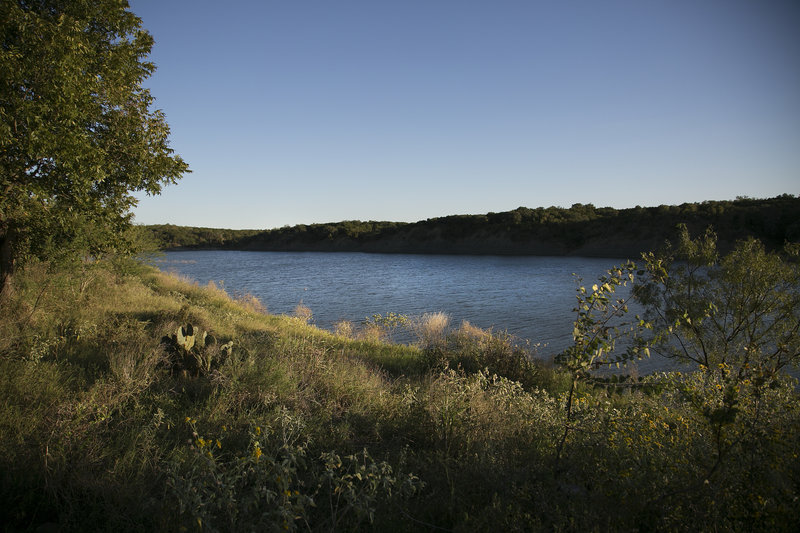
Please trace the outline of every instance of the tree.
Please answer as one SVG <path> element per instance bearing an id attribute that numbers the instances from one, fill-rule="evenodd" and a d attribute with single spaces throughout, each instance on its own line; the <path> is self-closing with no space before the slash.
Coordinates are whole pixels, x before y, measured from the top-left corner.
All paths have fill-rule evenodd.
<path id="1" fill-rule="evenodd" d="M 646 307 L 646 319 L 652 323 L 654 335 L 647 341 L 653 344 L 653 351 L 665 356 L 695 363 L 705 368 L 730 367 L 739 381 L 755 377 L 771 378 L 784 367 L 800 363 L 800 268 L 797 262 L 798 246 L 787 245 L 785 258 L 774 252 L 767 252 L 758 240 L 751 238 L 739 242 L 731 253 L 720 259 L 716 249 L 716 236 L 710 229 L 700 238 L 692 239 L 685 225 L 681 225 L 678 243 L 659 253 L 651 253 L 643 255 L 644 267 L 634 289 L 635 298 Z"/>
<path id="2" fill-rule="evenodd" d="M 579 380 L 592 379 L 594 369 L 617 367 L 650 355 L 648 346 L 637 338 L 637 334 L 651 326 L 636 316 L 634 320 L 628 318 L 629 304 L 634 295 L 625 289 L 635 281 L 636 264 L 630 261 L 624 264 L 608 270 L 590 290 L 580 285 L 577 290 L 577 306 L 572 310 L 577 313 L 573 331 L 574 344 L 556 356 L 555 361 L 569 372 L 572 379 L 566 402 L 566 423 L 557 447 L 556 456 L 559 461 L 568 435 L 572 428 L 573 402 Z M 617 349 L 620 342 L 627 345 L 622 353 Z M 623 294 L 617 294 L 619 288 Z"/>
<path id="3" fill-rule="evenodd" d="M 696 465 L 679 491 L 658 497 L 658 502 L 680 493 L 708 497 L 712 503 L 723 498 L 736 504 L 728 507 L 733 514 L 764 508 L 760 492 L 775 482 L 785 468 L 786 455 L 795 443 L 786 434 L 786 425 L 796 424 L 796 382 L 780 371 L 787 366 L 800 364 L 800 245 L 786 244 L 784 256 L 768 251 L 754 237 L 740 241 L 730 253 L 720 258 L 716 248 L 716 235 L 709 228 L 702 237 L 692 239 L 685 225 L 680 225 L 677 244 L 656 253 L 643 254 L 641 268 L 629 263 L 611 270 L 590 291 L 580 286 L 574 333 L 575 344 L 556 357 L 574 377 L 566 401 L 566 421 L 555 453 L 560 462 L 569 434 L 581 429 L 581 419 L 572 414 L 578 379 L 592 378 L 591 369 L 627 362 L 651 352 L 697 365 L 697 371 L 656 376 L 666 413 L 674 409 L 696 422 L 693 438 L 699 445 L 694 449 Z M 630 296 L 645 308 L 644 318 L 627 319 Z M 633 293 L 621 298 L 615 297 L 618 288 L 633 281 Z M 627 345 L 624 354 L 613 353 L 617 343 Z M 617 384 L 625 378 L 616 377 L 599 383 Z"/>
<path id="4" fill-rule="evenodd" d="M 0 4 L 0 189 L 0 292 L 9 293 L 13 272 L 26 258 L 44 253 L 36 244 L 45 237 L 65 244 L 81 234 L 91 251 L 126 248 L 122 230 L 130 226 L 130 208 L 136 204 L 135 190 L 157 195 L 163 185 L 176 182 L 189 167 L 168 145 L 169 129 L 162 111 L 150 109 L 154 99 L 142 83 L 156 68 L 146 60 L 154 41 L 141 25 L 141 20 L 129 11 L 126 0 L 8 0 Z"/>

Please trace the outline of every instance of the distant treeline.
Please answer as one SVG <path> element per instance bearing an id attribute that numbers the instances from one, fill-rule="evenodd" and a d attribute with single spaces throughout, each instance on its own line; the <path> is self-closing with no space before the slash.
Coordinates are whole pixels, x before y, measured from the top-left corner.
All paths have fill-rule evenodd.
<path id="1" fill-rule="evenodd" d="M 190 249 L 211 248 L 274 251 L 352 251 L 398 253 L 496 254 L 511 255 L 567 255 L 609 257 L 633 256 L 657 248 L 674 235 L 674 229 L 680 223 L 685 223 L 694 235 L 711 226 L 719 237 L 719 247 L 723 250 L 730 249 L 737 240 L 753 235 L 771 248 L 781 247 L 786 241 L 800 241 L 800 197 L 785 194 L 771 199 L 738 198 L 733 201 L 708 201 L 700 203 L 685 203 L 677 206 L 637 207 L 628 209 L 598 208 L 591 204 L 574 204 L 571 208 L 553 207 L 532 209 L 523 207 L 508 212 L 440 217 L 412 223 L 345 221 L 336 223 L 300 225 L 263 231 L 199 228 L 164 225 L 144 226 L 151 232 L 159 247 L 166 249 Z"/>
<path id="2" fill-rule="evenodd" d="M 152 238 L 160 249 L 179 249 L 183 248 L 192 249 L 234 249 L 241 245 L 243 240 L 263 232 L 259 230 L 239 230 L 181 226 L 169 224 L 161 225 L 146 225 L 142 227 Z"/>

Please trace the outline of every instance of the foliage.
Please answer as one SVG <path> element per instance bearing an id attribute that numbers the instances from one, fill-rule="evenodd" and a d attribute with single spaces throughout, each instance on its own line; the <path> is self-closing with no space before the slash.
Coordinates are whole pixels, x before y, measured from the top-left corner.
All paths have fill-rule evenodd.
<path id="1" fill-rule="evenodd" d="M 694 442 L 688 459 L 696 464 L 682 489 L 701 498 L 695 505 L 705 505 L 725 529 L 733 529 L 737 523 L 747 528 L 779 529 L 785 527 L 787 516 L 797 499 L 796 486 L 788 486 L 789 472 L 797 469 L 796 436 L 786 439 L 788 427 L 798 423 L 796 381 L 784 375 L 775 376 L 767 383 L 740 378 L 737 371 L 723 362 L 712 368 L 701 367 L 699 371 L 685 375 L 678 373 L 670 376 L 664 398 L 667 406 L 684 412 L 697 433 L 691 435 Z M 719 505 L 723 501 L 728 503 L 727 510 Z"/>
<path id="2" fill-rule="evenodd" d="M 630 262 L 612 270 L 588 291 L 580 286 L 574 336 L 575 344 L 556 358 L 574 377 L 565 404 L 566 419 L 555 456 L 560 461 L 574 432 L 587 431 L 575 410 L 578 380 L 592 377 L 590 371 L 603 366 L 623 364 L 642 353 L 649 355 L 649 344 L 656 353 L 697 363 L 698 371 L 685 377 L 677 372 L 660 383 L 674 409 L 688 412 L 703 431 L 692 437 L 703 451 L 692 460 L 692 470 L 685 479 L 686 492 L 703 492 L 732 502 L 743 521 L 749 521 L 763 500 L 764 485 L 777 469 L 783 469 L 783 444 L 773 448 L 776 423 L 797 399 L 784 396 L 794 385 L 778 372 L 786 365 L 798 363 L 797 333 L 800 328 L 800 281 L 796 263 L 764 251 L 763 245 L 754 239 L 742 240 L 733 251 L 720 260 L 716 250 L 716 236 L 709 228 L 703 237 L 692 240 L 685 225 L 681 226 L 677 248 L 643 255 L 644 269 L 638 271 L 639 279 L 627 298 L 612 299 L 617 288 L 635 280 L 636 265 Z M 629 300 L 634 297 L 645 306 L 647 321 L 639 318 L 625 323 Z M 747 484 L 719 473 L 726 470 L 747 471 Z M 616 343 L 625 336 L 630 338 L 624 355 L 612 355 Z M 784 494 L 773 498 L 791 499 L 792 489 L 781 488 Z M 752 462 L 748 465 L 732 465 L 746 456 Z M 603 386 L 620 380 L 594 381 Z M 627 327 L 622 333 L 614 320 Z M 716 484 L 725 477 L 728 487 Z"/>
<path id="3" fill-rule="evenodd" d="M 615 298 L 617 290 L 621 287 L 626 287 L 634 281 L 636 266 L 633 262 L 628 262 L 623 265 L 612 269 L 588 290 L 582 286 L 578 286 L 578 305 L 574 310 L 577 314 L 573 332 L 574 344 L 556 356 L 555 361 L 565 367 L 578 378 L 589 377 L 591 370 L 612 366 L 619 368 L 620 364 L 649 355 L 649 348 L 638 343 L 629 344 L 624 353 L 614 352 L 621 339 L 633 337 L 640 329 L 650 326 L 637 316 L 634 320 L 627 319 L 628 306 L 633 296 L 629 294 L 621 298 Z"/>
<path id="4" fill-rule="evenodd" d="M 161 249 L 180 248 L 227 248 L 239 246 L 245 239 L 259 233 L 255 230 L 236 230 L 213 228 L 205 228 L 178 226 L 170 224 L 156 225 L 139 226 L 144 232 L 148 233 Z"/>
<path id="5" fill-rule="evenodd" d="M 716 249 L 716 236 L 710 229 L 701 237 L 692 240 L 686 227 L 681 225 L 678 243 L 659 253 L 645 254 L 641 279 L 635 290 L 636 297 L 647 308 L 647 319 L 654 324 L 654 333 L 649 340 L 657 353 L 711 368 L 723 364 L 734 368 L 740 379 L 772 379 L 783 367 L 800 363 L 800 268 L 795 256 L 785 260 L 776 252 L 767 252 L 759 241 L 751 238 L 740 242 L 732 252 L 720 258 Z"/>
<path id="6" fill-rule="evenodd" d="M 309 443 L 298 440 L 299 434 L 287 440 L 267 425 L 251 425 L 247 447 L 237 451 L 235 442 L 226 438 L 227 425 L 219 438 L 198 434 L 196 418 L 186 417 L 186 423 L 191 431 L 189 445 L 178 452 L 169 467 L 168 496 L 176 503 L 182 527 L 211 531 L 256 530 L 308 530 L 313 523 L 327 530 L 355 529 L 362 523 L 374 524 L 377 501 L 386 498 L 406 498 L 414 494 L 422 485 L 414 475 L 396 475 L 388 463 L 375 461 L 366 450 L 343 458 L 334 452 L 324 452 L 317 458 L 309 456 Z M 282 425 L 295 423 L 290 414 L 283 411 L 277 422 Z"/>
<path id="7" fill-rule="evenodd" d="M 575 204 L 568 208 L 559 207 L 519 208 L 512 211 L 479 215 L 457 215 L 428 219 L 412 223 L 347 221 L 332 223 L 290 226 L 262 231 L 182 227 L 169 225 L 146 226 L 163 248 L 224 248 L 228 249 L 394 252 L 419 253 L 540 255 L 572 255 L 637 257 L 640 253 L 655 249 L 671 236 L 671 228 L 684 222 L 692 232 L 698 232 L 713 224 L 720 238 L 720 248 L 729 252 L 737 240 L 749 235 L 760 239 L 769 250 L 779 248 L 787 241 L 800 241 L 800 198 L 786 194 L 774 198 L 764 199 L 738 198 L 732 201 L 711 201 L 670 206 L 640 207 L 619 210 L 607 207 L 598 208 L 591 204 Z"/>
<path id="8" fill-rule="evenodd" d="M 446 334 L 444 338 L 434 337 L 433 342 L 423 337 L 424 356 L 429 368 L 434 369 L 460 368 L 470 373 L 486 371 L 520 382 L 527 388 L 542 386 L 544 382 L 552 383 L 552 374 L 547 369 L 545 363 L 538 359 L 535 350 L 521 344 L 518 339 L 503 331 L 498 332 L 482 329 L 465 322 L 459 328 Z"/>
<path id="9" fill-rule="evenodd" d="M 610 270 L 588 291 L 584 286 L 579 286 L 577 296 L 578 304 L 574 311 L 578 314 L 574 324 L 573 336 L 574 344 L 556 356 L 555 362 L 566 368 L 572 376 L 572 381 L 565 404 L 566 420 L 556 453 L 559 461 L 570 432 L 573 428 L 574 403 L 578 381 L 591 378 L 593 370 L 614 365 L 618 368 L 632 359 L 639 359 L 643 354 L 649 356 L 649 348 L 637 342 L 628 345 L 624 353 L 615 352 L 618 342 L 622 339 L 635 336 L 639 328 L 650 326 L 637 317 L 634 322 L 626 321 L 631 294 L 622 298 L 615 298 L 617 289 L 627 287 L 628 282 L 633 282 L 636 265 L 632 262 L 628 262 Z"/>
<path id="10" fill-rule="evenodd" d="M 321 497 L 327 496 L 327 505 L 330 512 L 330 526 L 332 530 L 345 528 L 351 529 L 365 523 L 374 524 L 377 505 L 381 498 L 394 497 L 408 498 L 420 490 L 425 485 L 413 474 L 397 475 L 390 464 L 383 462 L 377 463 L 365 449 L 361 453 L 348 455 L 343 458 L 332 452 L 323 453 L 320 459 L 324 462 L 323 483 L 319 486 Z"/>
<path id="11" fill-rule="evenodd" d="M 8 289 L 14 266 L 31 256 L 45 257 L 62 248 L 79 246 L 85 254 L 93 255 L 102 250 L 129 251 L 130 243 L 124 230 L 130 223 L 129 209 L 136 203 L 133 190 L 157 195 L 164 184 L 175 182 L 188 167 L 168 146 L 169 129 L 161 112 L 151 110 L 153 98 L 142 84 L 155 68 L 146 59 L 154 39 L 141 28 L 141 20 L 126 9 L 126 3 L 114 0 L 62 2 L 48 1 L 35 2 L 3 2 L 0 6 L 0 69 L 3 73 L 0 85 L 0 275 L 4 290 Z"/>
<path id="12" fill-rule="evenodd" d="M 374 314 L 370 317 L 365 317 L 362 324 L 366 332 L 374 331 L 378 333 L 377 338 L 386 338 L 391 339 L 392 333 L 399 328 L 406 326 L 409 322 L 408 315 L 400 314 L 393 312 L 389 312 L 383 316 L 379 313 Z"/>

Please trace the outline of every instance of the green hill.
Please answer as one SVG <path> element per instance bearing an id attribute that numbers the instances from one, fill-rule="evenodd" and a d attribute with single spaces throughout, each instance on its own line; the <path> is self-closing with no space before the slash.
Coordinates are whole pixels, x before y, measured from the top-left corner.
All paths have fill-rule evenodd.
<path id="1" fill-rule="evenodd" d="M 459 215 L 430 219 L 413 223 L 345 221 L 336 223 L 301 225 L 262 231 L 195 228 L 166 225 L 146 226 L 161 247 L 173 249 L 214 248 L 273 251 L 357 251 L 361 252 L 592 256 L 637 257 L 639 253 L 657 248 L 674 233 L 675 226 L 684 222 L 695 235 L 711 225 L 719 237 L 719 245 L 722 250 L 730 250 L 737 240 L 751 236 L 758 238 L 770 248 L 779 248 L 787 241 L 800 240 L 800 198 L 789 194 L 769 199 L 747 199 L 682 204 L 678 206 L 639 207 L 628 209 L 598 208 L 590 204 L 576 204 L 569 208 L 552 207 L 532 209 L 523 207 L 507 212 L 478 215 Z"/>

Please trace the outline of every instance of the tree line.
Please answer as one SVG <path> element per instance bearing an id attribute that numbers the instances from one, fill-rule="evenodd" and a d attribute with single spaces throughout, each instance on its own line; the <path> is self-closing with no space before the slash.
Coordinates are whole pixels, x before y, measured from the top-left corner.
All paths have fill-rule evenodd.
<path id="1" fill-rule="evenodd" d="M 605 253 L 633 255 L 656 248 L 669 238 L 678 224 L 685 224 L 692 233 L 700 233 L 710 226 L 717 233 L 720 249 L 731 250 L 737 240 L 752 237 L 759 239 L 770 249 L 780 248 L 785 243 L 800 240 L 800 198 L 790 193 L 767 199 L 738 198 L 730 201 L 713 201 L 621 209 L 576 203 L 569 208 L 558 207 L 534 208 L 520 207 L 511 211 L 478 215 L 455 215 L 428 219 L 412 223 L 350 220 L 340 222 L 290 226 L 266 230 L 234 230 L 161 225 L 143 226 L 145 230 L 162 249 L 181 249 L 213 248 L 257 250 L 401 252 L 418 253 L 492 253 L 516 255 L 601 255 Z"/>

